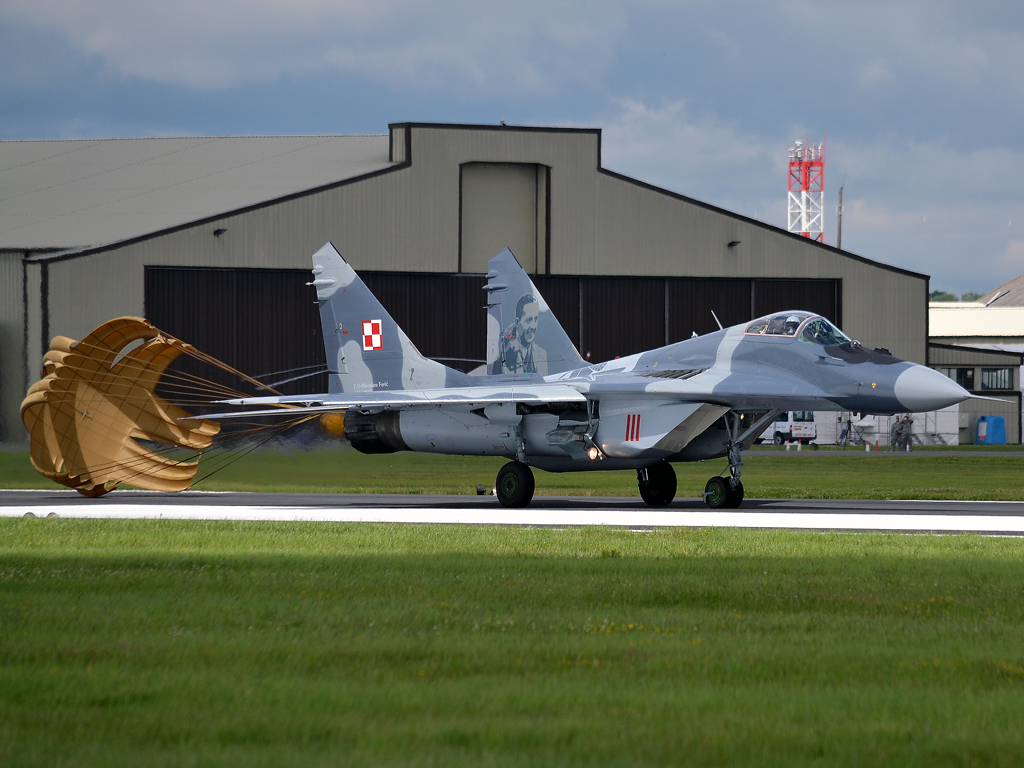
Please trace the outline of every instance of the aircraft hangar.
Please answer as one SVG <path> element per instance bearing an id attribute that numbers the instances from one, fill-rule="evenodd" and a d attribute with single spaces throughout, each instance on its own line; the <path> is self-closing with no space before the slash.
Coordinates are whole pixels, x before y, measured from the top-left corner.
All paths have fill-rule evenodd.
<path id="1" fill-rule="evenodd" d="M 313 373 L 324 364 L 314 289 L 308 286 L 311 255 L 326 242 L 333 241 L 423 353 L 469 371 L 485 358 L 485 276 L 488 259 L 507 245 L 512 249 L 583 354 L 596 362 L 716 330 L 713 311 L 725 326 L 778 310 L 801 308 L 822 313 L 868 347 L 885 347 L 906 360 L 927 363 L 928 277 L 790 234 L 781 229 L 603 168 L 600 129 L 397 123 L 383 136 L 208 137 L 0 142 L 0 442 L 24 442 L 18 407 L 29 384 L 38 378 L 51 336 L 80 338 L 102 322 L 119 315 L 145 316 L 164 330 L 252 375 L 293 380 L 278 387 L 283 392 L 324 391 L 326 376 Z"/>

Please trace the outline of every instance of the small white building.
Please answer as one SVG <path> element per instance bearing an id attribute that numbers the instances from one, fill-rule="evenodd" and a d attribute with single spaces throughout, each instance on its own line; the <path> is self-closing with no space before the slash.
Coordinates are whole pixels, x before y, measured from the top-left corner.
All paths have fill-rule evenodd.
<path id="1" fill-rule="evenodd" d="M 1007 420 L 1007 442 L 1019 442 L 1022 433 L 1020 381 L 1024 359 L 1024 275 L 998 288 L 975 302 L 929 302 L 929 365 L 955 380 L 971 392 L 1013 401 L 1006 405 L 992 401 L 972 400 L 960 405 L 961 420 L 969 423 L 961 425 L 961 442 L 973 442 L 974 428 L 981 415 L 1002 415 Z"/>

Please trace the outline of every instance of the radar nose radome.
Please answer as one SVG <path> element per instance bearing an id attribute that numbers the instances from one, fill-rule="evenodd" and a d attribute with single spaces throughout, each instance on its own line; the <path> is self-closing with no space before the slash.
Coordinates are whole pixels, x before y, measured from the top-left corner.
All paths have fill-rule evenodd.
<path id="1" fill-rule="evenodd" d="M 932 369 L 919 365 L 914 365 L 899 375 L 895 383 L 894 390 L 895 396 L 908 412 L 923 412 L 936 410 L 956 404 L 969 398 L 970 394 L 949 378 Z"/>

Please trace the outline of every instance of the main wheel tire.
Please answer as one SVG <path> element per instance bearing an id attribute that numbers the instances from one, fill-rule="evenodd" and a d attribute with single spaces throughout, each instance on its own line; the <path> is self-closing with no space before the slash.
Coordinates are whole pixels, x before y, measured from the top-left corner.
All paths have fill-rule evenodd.
<path id="1" fill-rule="evenodd" d="M 728 481 L 720 477 L 716 476 L 709 479 L 705 487 L 704 499 L 706 504 L 713 509 L 718 509 L 724 507 L 728 498 L 729 488 Z"/>
<path id="2" fill-rule="evenodd" d="M 496 493 L 499 501 L 503 506 L 511 508 L 519 508 L 527 506 L 530 502 L 534 494 L 535 486 L 534 476 L 530 467 L 518 461 L 512 461 L 503 466 L 497 475 L 496 486 Z"/>
<path id="3" fill-rule="evenodd" d="M 731 509 L 735 509 L 740 506 L 744 498 L 744 490 L 742 482 L 738 482 L 736 488 L 732 488 L 730 483 L 726 480 L 727 495 L 724 507 Z"/>
<path id="4" fill-rule="evenodd" d="M 637 470 L 639 492 L 646 504 L 653 507 L 663 507 L 669 505 L 675 497 L 677 486 L 676 473 L 669 462 L 661 460 L 644 470 Z M 646 482 L 644 478 L 645 470 L 647 475 Z"/>

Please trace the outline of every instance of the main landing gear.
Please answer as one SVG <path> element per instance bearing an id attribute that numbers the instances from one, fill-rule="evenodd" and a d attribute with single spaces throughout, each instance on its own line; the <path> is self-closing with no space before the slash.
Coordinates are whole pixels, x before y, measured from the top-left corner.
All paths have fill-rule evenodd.
<path id="1" fill-rule="evenodd" d="M 503 466 L 497 475 L 496 488 L 496 494 L 501 505 L 511 508 L 519 508 L 526 507 L 533 498 L 535 487 L 535 481 L 532 471 L 528 465 L 519 461 L 511 461 Z"/>
<path id="2" fill-rule="evenodd" d="M 646 504 L 653 507 L 664 507 L 671 503 L 676 493 L 677 483 L 675 472 L 671 465 L 666 460 L 660 460 L 649 467 L 637 470 L 638 485 L 640 494 Z"/>

